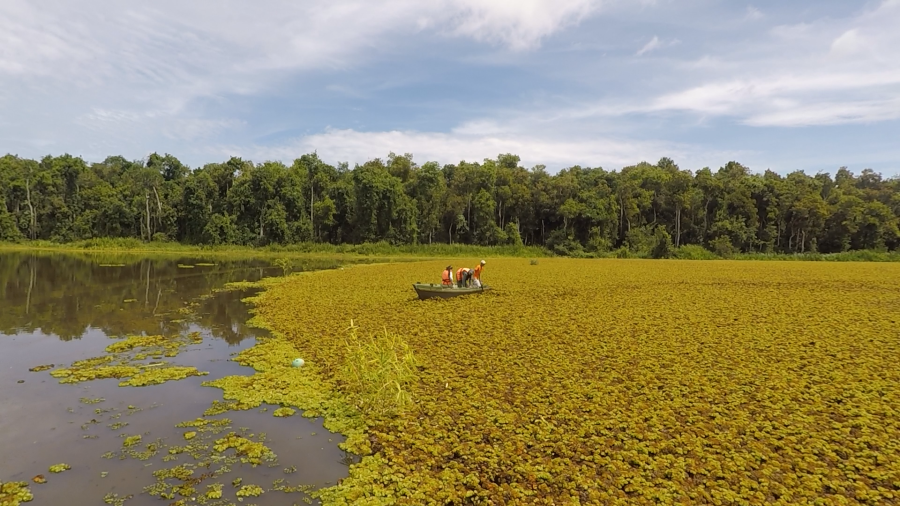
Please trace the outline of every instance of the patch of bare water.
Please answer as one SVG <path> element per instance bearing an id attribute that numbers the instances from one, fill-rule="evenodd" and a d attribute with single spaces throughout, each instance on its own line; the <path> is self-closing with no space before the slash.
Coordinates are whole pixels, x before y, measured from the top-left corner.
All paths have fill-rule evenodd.
<path id="1" fill-rule="evenodd" d="M 110 260 L 0 253 L 0 481 L 29 481 L 37 504 L 93 505 L 130 496 L 127 505 L 162 504 L 143 490 L 155 482 L 152 471 L 192 460 L 183 454 L 177 462 L 163 462 L 167 447 L 184 444 L 185 428 L 176 428 L 176 424 L 201 417 L 214 400 L 222 400 L 221 390 L 202 386 L 201 382 L 230 375 L 252 374 L 252 370 L 227 359 L 253 344 L 264 331 L 247 327 L 246 292 L 214 292 L 229 281 L 253 281 L 283 271 L 259 261 L 203 262 L 198 259 Z M 303 494 L 270 490 L 277 484 L 328 487 L 346 475 L 349 456 L 336 447 L 344 438 L 323 428 L 321 419 L 271 416 L 277 405 L 248 411 L 231 411 L 210 418 L 230 418 L 232 431 L 265 436 L 265 443 L 277 456 L 277 463 L 255 466 L 236 462 L 227 473 L 203 484 L 223 482 L 223 498 L 234 500 L 234 479 L 261 487 L 268 492 L 247 501 L 260 505 L 305 504 L 309 499 Z M 105 347 L 124 335 L 180 335 L 197 331 L 203 342 L 192 344 L 171 361 L 176 365 L 193 366 L 210 374 L 146 387 L 119 387 L 117 378 L 74 384 L 61 384 L 46 371 L 32 372 L 28 369 L 40 365 L 67 365 L 77 360 L 104 355 Z M 108 453 L 121 451 L 125 436 L 141 435 L 144 443 L 161 440 L 161 452 L 147 460 L 121 459 Z M 72 469 L 58 474 L 47 472 L 50 465 L 68 463 Z M 335 267 L 334 261 L 300 266 L 304 270 Z M 31 478 L 43 474 L 47 484 L 33 484 Z"/>

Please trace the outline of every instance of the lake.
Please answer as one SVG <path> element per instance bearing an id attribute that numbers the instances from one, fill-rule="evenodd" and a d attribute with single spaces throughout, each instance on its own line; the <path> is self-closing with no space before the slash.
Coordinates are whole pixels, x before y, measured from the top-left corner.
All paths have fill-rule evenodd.
<path id="1" fill-rule="evenodd" d="M 144 490 L 156 482 L 153 472 L 180 463 L 215 469 L 216 457 L 198 443 L 189 455 L 177 445 L 186 445 L 185 432 L 196 430 L 175 425 L 202 417 L 214 401 L 223 401 L 221 389 L 201 386 L 202 382 L 226 376 L 253 374 L 252 370 L 228 359 L 252 345 L 265 331 L 247 326 L 248 306 L 240 300 L 254 292 L 221 290 L 227 283 L 258 280 L 292 271 L 337 268 L 341 261 L 329 259 L 296 259 L 288 269 L 262 260 L 231 260 L 178 257 L 140 258 L 134 256 L 39 254 L 0 251 L 0 481 L 28 481 L 36 504 L 96 505 L 101 503 L 137 505 L 162 503 Z M 220 473 L 173 499 L 185 499 L 188 503 L 225 504 L 235 501 L 235 480 L 260 486 L 266 493 L 245 499 L 261 506 L 310 502 L 304 492 L 272 490 L 284 486 L 318 488 L 332 485 L 347 474 L 352 457 L 337 447 L 343 438 L 324 429 L 320 419 L 271 416 L 276 406 L 206 416 L 210 420 L 230 419 L 218 432 L 205 433 L 207 448 L 230 432 L 264 441 L 278 459 L 255 466 L 231 459 Z M 193 336 L 175 357 L 165 357 L 164 362 L 146 362 L 146 357 L 128 357 L 140 364 L 194 367 L 209 374 L 142 387 L 120 387 L 116 378 L 62 384 L 46 370 L 28 371 L 39 366 L 66 367 L 76 361 L 106 355 L 106 346 L 132 335 L 161 335 L 173 340 Z M 208 499 L 203 493 L 218 482 L 224 485 L 221 500 Z M 59 474 L 47 472 L 51 465 L 66 463 L 72 468 Z M 131 453 L 124 443 L 138 434 L 142 442 Z M 48 480 L 44 485 L 31 482 L 39 474 Z"/>

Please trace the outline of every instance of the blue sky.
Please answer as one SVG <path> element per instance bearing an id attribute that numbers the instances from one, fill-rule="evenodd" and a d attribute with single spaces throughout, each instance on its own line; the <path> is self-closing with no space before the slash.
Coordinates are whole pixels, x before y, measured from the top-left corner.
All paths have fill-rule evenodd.
<path id="1" fill-rule="evenodd" d="M 900 0 L 759 2 L 700 0 L 386 0 L 226 1 L 4 0 L 0 5 L 0 151 L 30 157 L 69 152 L 95 162 L 115 153 L 137 160 L 154 151 L 172 153 L 192 167 L 237 156 L 257 161 L 291 159 L 316 150 L 325 161 L 357 163 L 392 152 L 413 154 L 417 163 L 474 161 L 508 152 L 517 153 L 526 167 L 544 163 L 551 171 L 575 164 L 612 169 L 669 155 L 684 169 L 717 168 L 734 159 L 754 170 L 833 172 L 842 165 L 856 172 L 869 167 L 889 177 L 900 172 Z"/>

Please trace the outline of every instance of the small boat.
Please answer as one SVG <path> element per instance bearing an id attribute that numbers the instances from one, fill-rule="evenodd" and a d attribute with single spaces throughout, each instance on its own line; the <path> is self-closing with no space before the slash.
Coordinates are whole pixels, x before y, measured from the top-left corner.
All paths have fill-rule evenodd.
<path id="1" fill-rule="evenodd" d="M 480 293 L 491 288 L 486 285 L 479 287 L 466 287 L 462 288 L 455 285 L 449 286 L 438 284 L 415 283 L 413 287 L 421 300 L 437 297 L 442 298 L 447 298 L 475 293 Z"/>

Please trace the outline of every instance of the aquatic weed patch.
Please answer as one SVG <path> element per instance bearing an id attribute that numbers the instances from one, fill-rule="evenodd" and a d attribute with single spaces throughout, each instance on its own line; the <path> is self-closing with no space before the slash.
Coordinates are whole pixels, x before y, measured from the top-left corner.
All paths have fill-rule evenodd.
<path id="1" fill-rule="evenodd" d="M 74 383 L 111 378 L 122 379 L 118 386 L 132 386 L 136 387 L 159 384 L 182 379 L 193 376 L 202 376 L 208 374 L 193 367 L 173 366 L 166 362 L 141 362 L 149 358 L 158 359 L 175 357 L 189 345 L 202 343 L 202 337 L 199 332 L 192 332 L 187 334 L 172 336 L 155 335 L 149 336 L 129 336 L 106 346 L 107 355 L 76 361 L 69 366 L 51 371 L 50 376 L 60 379 L 60 383 Z"/>
<path id="2" fill-rule="evenodd" d="M 365 502 L 372 504 L 559 503 L 636 504 L 675 503 L 761 504 L 802 502 L 892 504 L 900 491 L 900 309 L 900 266 L 889 265 L 545 259 L 535 269 L 524 259 L 489 260 L 484 278 L 495 290 L 454 299 L 418 301 L 410 284 L 436 278 L 447 261 L 347 269 L 286 278 L 254 298 L 256 321 L 277 336 L 246 352 L 260 372 L 248 378 L 219 381 L 229 399 L 281 398 L 283 405 L 315 404 L 277 392 L 273 368 L 288 372 L 294 355 L 307 360 L 298 376 L 331 428 L 343 425 L 356 432 L 348 447 L 366 456 L 340 485 L 319 492 L 326 505 Z M 361 414 L 350 404 L 351 392 L 344 390 L 345 332 L 351 318 L 371 335 L 386 329 L 403 337 L 423 364 L 409 389 L 411 408 L 395 415 Z"/>
<path id="3" fill-rule="evenodd" d="M 0 506 L 18 506 L 22 503 L 33 501 L 33 496 L 27 482 L 16 482 L 0 482 Z"/>

